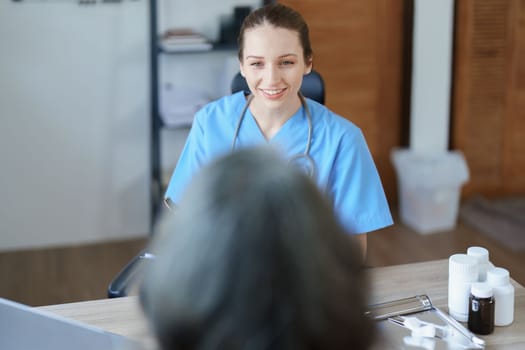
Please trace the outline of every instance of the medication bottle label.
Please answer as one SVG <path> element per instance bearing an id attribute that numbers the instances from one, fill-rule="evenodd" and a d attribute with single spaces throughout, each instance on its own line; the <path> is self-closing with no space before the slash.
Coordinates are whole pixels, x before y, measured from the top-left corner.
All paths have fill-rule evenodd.
<path id="1" fill-rule="evenodd" d="M 472 300 L 472 311 L 477 312 L 479 309 L 479 302 L 476 300 Z"/>

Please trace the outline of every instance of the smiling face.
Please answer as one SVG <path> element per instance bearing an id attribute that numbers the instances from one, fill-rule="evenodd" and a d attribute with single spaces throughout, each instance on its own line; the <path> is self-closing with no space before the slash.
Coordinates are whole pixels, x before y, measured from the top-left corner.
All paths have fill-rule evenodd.
<path id="1" fill-rule="evenodd" d="M 240 65 L 241 73 L 245 78 L 254 97 L 252 104 L 258 109 L 287 111 L 293 114 L 301 104 L 298 96 L 298 92 L 302 84 L 303 76 L 311 71 L 312 62 L 305 62 L 304 51 L 297 31 L 274 26 L 268 23 L 264 23 L 248 30 L 244 34 L 244 44 Z"/>

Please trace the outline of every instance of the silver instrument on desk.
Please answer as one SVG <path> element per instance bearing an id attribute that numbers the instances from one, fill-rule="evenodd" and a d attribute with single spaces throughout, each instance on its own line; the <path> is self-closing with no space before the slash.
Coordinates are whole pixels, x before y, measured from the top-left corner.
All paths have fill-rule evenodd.
<path id="1" fill-rule="evenodd" d="M 438 308 L 432 305 L 430 298 L 426 295 L 417 295 L 412 297 L 375 304 L 369 306 L 365 316 L 377 322 L 383 345 L 386 341 L 391 349 L 430 349 L 434 350 L 445 349 L 484 349 L 485 341 L 472 333 L 464 326 Z"/>

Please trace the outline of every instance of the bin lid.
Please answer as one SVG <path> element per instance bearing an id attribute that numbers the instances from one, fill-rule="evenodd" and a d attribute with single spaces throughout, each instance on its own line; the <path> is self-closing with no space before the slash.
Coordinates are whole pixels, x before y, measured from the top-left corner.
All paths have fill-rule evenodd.
<path id="1" fill-rule="evenodd" d="M 409 149 L 399 149 L 397 148 L 391 151 L 391 160 L 395 168 L 399 181 L 404 184 L 409 184 L 413 186 L 424 187 L 451 186 L 459 186 L 465 183 L 469 178 L 469 171 L 463 154 L 459 151 L 451 151 L 428 154 L 417 153 Z"/>

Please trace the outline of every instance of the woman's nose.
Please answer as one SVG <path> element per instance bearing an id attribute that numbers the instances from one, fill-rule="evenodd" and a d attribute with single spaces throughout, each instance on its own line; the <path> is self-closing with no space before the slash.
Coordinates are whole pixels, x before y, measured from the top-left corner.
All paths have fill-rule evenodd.
<path id="1" fill-rule="evenodd" d="M 279 81 L 280 79 L 280 74 L 278 69 L 279 68 L 273 65 L 268 65 L 265 71 L 265 77 L 266 83 L 274 83 Z"/>

